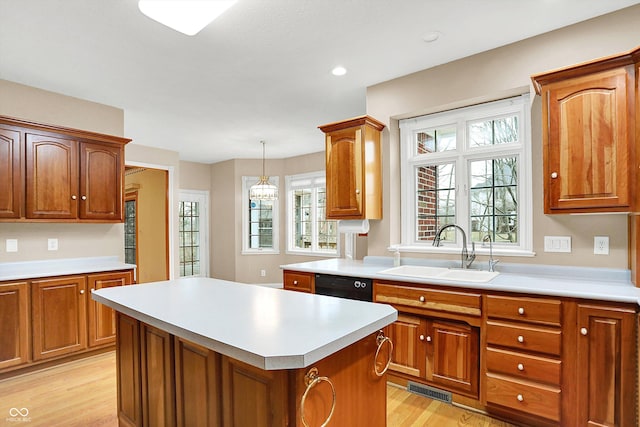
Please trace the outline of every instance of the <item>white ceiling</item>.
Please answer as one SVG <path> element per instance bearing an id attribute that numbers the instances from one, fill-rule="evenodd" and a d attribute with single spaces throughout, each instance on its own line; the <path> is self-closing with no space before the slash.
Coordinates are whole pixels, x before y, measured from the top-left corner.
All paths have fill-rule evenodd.
<path id="1" fill-rule="evenodd" d="M 232 158 L 261 158 L 262 150 L 259 140 L 266 140 L 267 158 L 284 158 L 323 150 L 323 136 L 316 126 L 365 113 L 365 87 L 513 42 L 639 3 L 631 0 L 242 0 L 194 37 L 186 36 L 154 22 L 139 12 L 136 0 L 0 0 L 0 78 L 121 108 L 125 110 L 125 135 L 139 144 L 178 151 L 182 160 L 212 163 Z M 421 38 L 430 31 L 441 32 L 440 40 L 427 44 Z M 349 70 L 343 78 L 331 75 L 330 70 L 339 63 Z"/>

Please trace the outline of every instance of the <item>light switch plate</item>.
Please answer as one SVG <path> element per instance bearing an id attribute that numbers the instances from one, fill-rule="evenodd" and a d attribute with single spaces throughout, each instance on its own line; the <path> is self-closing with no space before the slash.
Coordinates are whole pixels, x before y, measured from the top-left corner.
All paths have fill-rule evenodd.
<path id="1" fill-rule="evenodd" d="M 54 238 L 49 238 L 48 241 L 48 250 L 51 251 L 57 251 L 58 249 L 58 239 Z"/>
<path id="2" fill-rule="evenodd" d="M 544 236 L 544 252 L 550 252 L 571 253 L 571 236 Z"/>
<path id="3" fill-rule="evenodd" d="M 16 239 L 6 239 L 6 252 L 18 252 L 18 240 Z"/>

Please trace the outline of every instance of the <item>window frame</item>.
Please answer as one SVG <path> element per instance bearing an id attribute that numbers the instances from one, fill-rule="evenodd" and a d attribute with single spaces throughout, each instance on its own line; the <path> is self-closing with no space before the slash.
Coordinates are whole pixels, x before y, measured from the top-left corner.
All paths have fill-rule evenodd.
<path id="1" fill-rule="evenodd" d="M 307 173 L 285 176 L 286 204 L 286 253 L 290 254 L 323 257 L 340 257 L 340 233 L 336 232 L 336 247 L 335 251 L 323 251 L 317 250 L 318 244 L 317 236 L 318 238 L 317 228 L 318 224 L 317 211 L 317 188 L 324 188 L 326 193 L 326 176 L 325 171 L 319 171 Z M 310 250 L 306 250 L 295 247 L 294 201 L 294 191 L 300 189 L 309 189 L 314 188 L 314 197 L 312 203 L 312 244 Z M 324 221 L 333 221 L 325 217 Z M 338 226 L 337 221 L 335 221 L 336 230 Z M 301 184 L 309 181 L 308 185 Z"/>
<path id="2" fill-rule="evenodd" d="M 459 235 L 455 243 L 447 242 L 438 247 L 432 246 L 432 241 L 417 241 L 416 167 L 439 165 L 453 162 L 455 166 L 455 196 L 456 204 L 455 223 L 461 226 L 467 234 L 470 248 L 471 223 L 470 200 L 471 175 L 469 175 L 471 162 L 506 157 L 518 157 L 518 244 L 493 243 L 493 254 L 509 256 L 534 256 L 533 248 L 532 199 L 532 169 L 530 115 L 530 95 L 526 93 L 515 97 L 441 112 L 399 121 L 400 135 L 401 212 L 401 250 L 426 253 L 454 253 L 459 254 L 462 247 Z M 470 147 L 467 129 L 470 122 L 500 118 L 515 113 L 518 117 L 519 139 L 518 143 L 500 144 L 477 147 Z M 462 140 L 454 150 L 417 155 L 415 134 L 421 131 L 455 124 L 457 135 L 462 135 Z M 479 243 L 476 247 L 476 253 L 488 253 L 490 249 Z"/>
<path id="3" fill-rule="evenodd" d="M 280 253 L 279 246 L 280 225 L 279 212 L 279 199 L 273 202 L 272 219 L 272 248 L 249 248 L 250 221 L 249 214 L 250 201 L 249 197 L 250 187 L 259 181 L 259 176 L 242 176 L 242 249 L 241 254 L 246 255 L 267 254 L 271 255 Z M 269 182 L 280 189 L 279 180 L 279 176 L 269 176 Z"/>
<path id="4" fill-rule="evenodd" d="M 209 191 L 203 190 L 187 190 L 179 189 L 179 202 L 199 202 L 199 236 L 200 240 L 199 244 L 200 256 L 200 272 L 198 275 L 180 276 L 180 266 L 176 274 L 180 277 L 209 277 L 209 259 L 210 255 L 209 248 L 209 202 L 210 198 Z M 180 217 L 178 212 L 178 233 L 180 233 Z M 180 260 L 177 261 L 180 265 Z"/>

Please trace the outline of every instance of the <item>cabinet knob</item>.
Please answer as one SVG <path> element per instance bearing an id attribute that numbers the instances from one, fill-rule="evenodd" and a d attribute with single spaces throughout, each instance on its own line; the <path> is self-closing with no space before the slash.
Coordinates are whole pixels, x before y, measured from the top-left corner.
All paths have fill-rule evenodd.
<path id="1" fill-rule="evenodd" d="M 519 307 L 518 310 L 518 314 L 520 315 L 524 315 L 525 311 L 523 307 Z"/>
<path id="2" fill-rule="evenodd" d="M 589 333 L 588 332 L 587 328 L 584 328 L 584 327 L 580 329 L 580 333 L 584 336 L 585 336 Z"/>
<path id="3" fill-rule="evenodd" d="M 83 201 L 87 199 L 87 197 L 88 196 L 84 195 L 82 196 L 81 197 L 81 198 Z"/>
<path id="4" fill-rule="evenodd" d="M 431 336 L 427 336 L 426 339 L 427 342 L 431 342 L 432 340 Z"/>
<path id="5" fill-rule="evenodd" d="M 356 194 L 360 194 L 360 190 L 358 189 L 356 189 L 355 192 Z"/>
<path id="6" fill-rule="evenodd" d="M 295 279 L 293 282 L 293 285 L 297 285 L 298 283 L 297 279 L 296 281 Z"/>
<path id="7" fill-rule="evenodd" d="M 72 200 L 76 200 L 77 198 L 77 196 L 76 195 L 72 195 L 71 198 Z"/>
<path id="8" fill-rule="evenodd" d="M 551 174 L 551 178 L 554 179 L 556 179 L 558 177 L 558 173 L 556 172 L 552 172 Z"/>
<path id="9" fill-rule="evenodd" d="M 524 398 L 522 394 L 518 394 L 517 397 L 516 397 L 519 402 L 523 402 L 524 400 Z"/>
<path id="10" fill-rule="evenodd" d="M 420 296 L 419 299 L 420 302 L 425 302 L 425 298 L 424 296 Z"/>
<path id="11" fill-rule="evenodd" d="M 524 365 L 521 363 L 520 362 L 517 366 L 517 368 L 519 371 L 523 371 L 524 369 Z"/>
<path id="12" fill-rule="evenodd" d="M 80 292 L 81 295 L 85 293 L 85 290 L 83 289 L 81 289 Z"/>
<path id="13" fill-rule="evenodd" d="M 517 338 L 517 340 L 519 343 L 523 343 L 524 341 L 524 337 L 521 335 L 520 334 Z"/>
<path id="14" fill-rule="evenodd" d="M 92 293 L 96 290 L 93 288 L 91 288 L 90 291 Z"/>

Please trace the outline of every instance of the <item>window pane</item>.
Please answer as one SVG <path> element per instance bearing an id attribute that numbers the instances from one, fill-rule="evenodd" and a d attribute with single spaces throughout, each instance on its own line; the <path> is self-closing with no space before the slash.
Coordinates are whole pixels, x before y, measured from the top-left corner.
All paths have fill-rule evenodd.
<path id="1" fill-rule="evenodd" d="M 417 154 L 424 154 L 447 151 L 456 149 L 456 126 L 447 126 L 444 127 L 418 132 L 415 135 L 416 140 Z"/>
<path id="2" fill-rule="evenodd" d="M 518 205 L 517 168 L 518 169 L 517 157 L 506 157 L 470 162 L 471 182 L 470 200 L 471 218 L 471 237 L 473 241 L 479 242 L 487 233 L 494 241 L 506 243 L 518 243 L 517 223 Z"/>
<path id="3" fill-rule="evenodd" d="M 455 199 L 455 167 L 453 163 L 439 165 L 416 167 L 416 181 L 417 185 L 416 204 L 418 212 L 416 228 L 418 241 L 433 240 L 439 227 L 445 224 L 454 223 L 456 206 Z"/>
<path id="4" fill-rule="evenodd" d="M 136 243 L 136 200 L 125 200 L 125 217 L 124 234 L 125 262 L 131 264 L 136 264 L 136 250 L 137 252 Z"/>
<path id="5" fill-rule="evenodd" d="M 510 116 L 496 119 L 474 122 L 469 123 L 468 127 L 469 137 L 469 146 L 470 148 L 518 142 L 518 120 L 517 116 Z"/>
<path id="6" fill-rule="evenodd" d="M 179 212 L 179 240 L 180 272 L 181 276 L 190 276 L 199 274 L 199 265 L 196 269 L 194 266 L 199 263 L 200 252 L 199 227 L 199 202 L 181 201 Z"/>
<path id="7" fill-rule="evenodd" d="M 326 191 L 324 187 L 313 186 L 313 180 L 306 179 L 306 181 L 298 181 L 297 185 L 309 185 L 309 188 L 298 188 L 290 191 L 290 199 L 293 204 L 290 208 L 292 212 L 292 222 L 289 227 L 292 237 L 289 241 L 291 250 L 311 252 L 324 252 L 333 254 L 337 253 L 337 222 L 333 220 L 326 220 Z"/>

